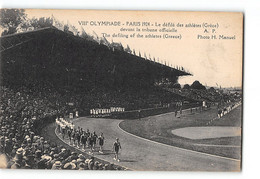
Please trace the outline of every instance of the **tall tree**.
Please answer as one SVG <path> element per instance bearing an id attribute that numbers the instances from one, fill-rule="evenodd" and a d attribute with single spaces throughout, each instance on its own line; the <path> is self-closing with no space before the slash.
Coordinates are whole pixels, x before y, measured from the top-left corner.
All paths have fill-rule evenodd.
<path id="1" fill-rule="evenodd" d="M 25 14 L 25 10 L 23 9 L 0 9 L 0 17 L 1 17 L 0 21 L 0 25 L 5 31 L 1 34 L 3 35 L 12 34 L 17 32 L 17 27 L 24 22 L 27 15 Z"/>
<path id="2" fill-rule="evenodd" d="M 200 82 L 196 80 L 197 81 L 194 81 L 192 85 L 190 87 L 193 89 L 206 89 L 206 87 L 200 83 Z"/>
<path id="3" fill-rule="evenodd" d="M 190 85 L 189 84 L 185 84 L 183 87 L 183 89 L 190 89 Z"/>
<path id="4" fill-rule="evenodd" d="M 35 28 L 35 29 L 39 28 L 50 27 L 53 25 L 53 19 L 49 17 L 47 18 L 41 17 L 38 19 L 34 18 L 33 17 L 30 21 L 31 26 Z"/>

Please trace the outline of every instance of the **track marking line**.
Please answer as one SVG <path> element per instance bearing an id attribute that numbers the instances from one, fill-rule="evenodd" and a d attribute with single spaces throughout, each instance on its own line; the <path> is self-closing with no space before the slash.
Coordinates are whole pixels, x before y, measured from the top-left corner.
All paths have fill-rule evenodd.
<path id="1" fill-rule="evenodd" d="M 205 153 L 192 150 L 188 149 L 181 148 L 179 147 L 173 146 L 166 144 L 161 143 L 147 139 L 136 135 L 130 133 L 126 131 L 121 128 L 120 128 L 119 124 L 123 121 L 120 121 L 117 125 L 117 127 L 125 133 L 127 134 L 143 140 L 154 143 L 160 145 L 167 146 L 167 147 L 179 149 L 185 151 L 194 153 L 201 154 L 214 157 L 216 158 L 220 158 L 228 160 L 237 161 L 235 162 L 240 162 L 240 160 L 239 159 L 235 159 L 221 156 Z"/>
<path id="2" fill-rule="evenodd" d="M 207 146 L 211 147 L 209 146 L 216 147 L 228 147 L 239 148 L 242 146 L 232 145 L 221 145 L 207 144 L 195 144 L 193 145 L 203 146 Z"/>

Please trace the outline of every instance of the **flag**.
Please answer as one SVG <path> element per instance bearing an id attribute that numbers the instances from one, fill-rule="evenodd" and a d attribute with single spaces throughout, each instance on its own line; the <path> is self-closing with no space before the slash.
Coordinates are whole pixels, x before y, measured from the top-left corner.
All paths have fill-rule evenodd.
<path id="1" fill-rule="evenodd" d="M 112 41 L 113 42 L 109 45 L 113 48 L 113 52 L 116 48 L 116 50 L 123 51 L 124 49 L 121 43 L 116 43 Z"/>
<path id="2" fill-rule="evenodd" d="M 91 41 L 95 41 L 91 35 L 87 34 L 87 33 L 81 25 L 81 35 L 79 35 L 83 38 Z"/>
<path id="3" fill-rule="evenodd" d="M 136 55 L 135 50 L 133 48 L 133 55 L 137 56 Z"/>
<path id="4" fill-rule="evenodd" d="M 108 47 L 109 48 L 111 48 L 111 45 L 105 37 L 103 36 L 101 39 L 100 43 Z"/>
<path id="5" fill-rule="evenodd" d="M 52 15 L 53 22 L 53 26 L 60 30 L 64 31 L 64 24 L 58 20 Z"/>
<path id="6" fill-rule="evenodd" d="M 124 51 L 131 54 L 132 52 L 128 44 L 127 47 L 123 50 L 126 50 Z"/>
<path id="7" fill-rule="evenodd" d="M 144 55 L 144 57 L 147 61 L 147 57 L 145 52 Z"/>
<path id="8" fill-rule="evenodd" d="M 78 30 L 74 27 L 76 26 L 72 26 L 69 22 L 70 21 L 67 21 L 67 25 L 68 25 L 70 31 L 76 36 L 78 34 Z"/>
<path id="9" fill-rule="evenodd" d="M 100 44 L 100 40 L 99 36 L 94 32 L 96 31 L 92 31 L 94 35 L 93 38 L 94 40 Z"/>
<path id="10" fill-rule="evenodd" d="M 124 49 L 124 48 L 121 42 L 119 42 L 119 48 L 122 52 Z"/>

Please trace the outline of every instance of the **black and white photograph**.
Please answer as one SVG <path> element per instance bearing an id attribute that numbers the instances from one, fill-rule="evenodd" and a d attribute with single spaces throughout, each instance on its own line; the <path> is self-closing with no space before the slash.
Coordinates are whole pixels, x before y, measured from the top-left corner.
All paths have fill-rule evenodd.
<path id="1" fill-rule="evenodd" d="M 1 61 L 0 82 L 1 93 L 0 108 L 0 169 L 90 170 L 149 171 L 183 171 L 240 172 L 242 164 L 243 108 L 243 58 L 244 14 L 240 12 L 171 11 L 87 10 L 35 9 L 10 8 L 1 8 L 0 13 L 0 57 Z"/>

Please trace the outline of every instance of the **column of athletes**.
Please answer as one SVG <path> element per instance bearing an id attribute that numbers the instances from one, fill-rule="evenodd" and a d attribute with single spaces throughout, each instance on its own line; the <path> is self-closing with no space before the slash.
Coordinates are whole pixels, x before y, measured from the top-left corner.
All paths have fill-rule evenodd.
<path id="1" fill-rule="evenodd" d="M 67 139 L 69 139 L 69 144 L 80 149 L 81 146 L 82 148 L 83 149 L 81 150 L 86 151 L 86 148 L 89 148 L 90 150 L 89 154 L 90 152 L 92 155 L 95 150 L 96 144 L 98 140 L 99 148 L 99 152 L 102 153 L 103 153 L 103 149 L 104 139 L 103 133 L 102 132 L 98 137 L 94 130 L 92 133 L 91 133 L 88 128 L 86 131 L 81 128 L 80 126 L 76 127 L 75 126 L 73 123 L 68 120 L 63 118 L 64 117 L 57 117 L 56 120 L 56 129 L 59 135 L 61 135 L 63 140 L 66 138 Z"/>
<path id="2" fill-rule="evenodd" d="M 62 117 L 57 117 L 56 120 L 56 129 L 59 135 L 61 135 L 63 140 L 66 139 L 64 138 L 69 139 L 69 144 L 80 149 L 81 147 L 84 152 L 88 148 L 90 149 L 89 153 L 92 154 L 95 152 L 95 149 L 97 145 L 99 148 L 98 152 L 103 154 L 103 147 L 105 139 L 103 133 L 101 132 L 99 136 L 98 136 L 94 130 L 91 134 L 88 128 L 85 132 L 80 126 L 76 127 L 75 126 L 71 120 L 73 117 L 79 118 L 79 115 L 77 110 L 74 117 L 73 113 L 69 113 L 69 119 L 66 119 Z M 91 109 L 90 112 L 91 116 L 96 117 L 103 117 L 112 113 L 120 112 L 124 112 L 125 109 L 120 107 L 112 107 L 109 109 L 101 109 L 97 108 L 95 109 Z M 116 140 L 114 144 L 113 145 L 113 150 L 115 153 L 115 160 L 120 161 L 118 157 L 118 153 L 119 149 L 117 146 L 120 146 L 121 150 L 121 146 L 118 137 Z"/>
<path id="3" fill-rule="evenodd" d="M 113 113 L 124 112 L 125 110 L 125 108 L 119 107 L 112 107 L 108 108 L 100 108 L 90 109 L 90 116 L 93 117 L 102 117 L 109 116 Z"/>

